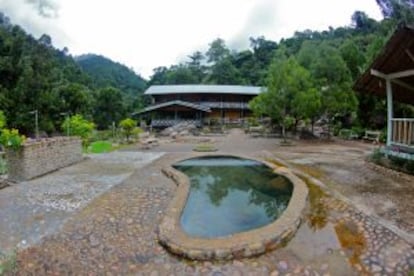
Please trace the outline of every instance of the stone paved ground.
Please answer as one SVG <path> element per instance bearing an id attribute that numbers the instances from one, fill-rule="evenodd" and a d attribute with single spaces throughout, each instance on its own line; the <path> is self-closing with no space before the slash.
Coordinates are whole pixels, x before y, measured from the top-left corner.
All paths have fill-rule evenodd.
<path id="1" fill-rule="evenodd" d="M 323 275 L 351 275 L 372 274 L 407 275 L 410 270 L 414 270 L 414 246 L 379 223 L 376 217 L 368 216 L 352 205 L 309 181 L 310 193 L 310 202 L 305 219 L 294 238 L 284 247 L 255 258 L 224 262 L 194 262 L 181 259 L 168 253 L 156 241 L 156 228 L 174 193 L 175 189 L 173 182 L 161 174 L 160 169 L 168 164 L 174 159 L 183 155 L 178 149 L 183 145 L 165 144 L 158 149 L 169 153 L 146 166 L 139 168 L 120 184 L 115 186 L 90 202 L 82 209 L 78 209 L 66 222 L 57 233 L 45 237 L 40 243 L 18 252 L 16 270 L 18 275 L 119 275 L 126 274 L 149 275 Z M 228 152 L 240 152 L 254 156 L 268 157 L 272 155 L 262 149 L 278 150 L 275 140 L 246 139 L 241 133 L 237 132 L 226 138 L 217 139 L 216 144 L 220 150 Z M 141 155 L 143 153 L 131 151 L 131 154 Z"/>
<path id="2" fill-rule="evenodd" d="M 81 162 L 77 164 L 33 180 L 20 183 L 0 190 L 0 253 L 5 254 L 9 253 L 16 248 L 24 248 L 39 241 L 43 237 L 58 231 L 64 221 L 71 217 L 74 212 L 83 208 L 93 199 L 112 187 L 120 183 L 134 172 L 138 168 L 161 156 L 159 153 L 146 153 L 139 155 L 126 152 L 109 154 L 91 155 Z"/>

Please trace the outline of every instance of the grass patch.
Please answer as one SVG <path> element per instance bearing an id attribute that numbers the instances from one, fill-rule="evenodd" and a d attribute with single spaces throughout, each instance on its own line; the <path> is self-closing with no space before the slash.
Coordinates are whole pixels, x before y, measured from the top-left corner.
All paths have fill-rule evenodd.
<path id="1" fill-rule="evenodd" d="M 105 153 L 110 152 L 116 149 L 117 148 L 113 147 L 111 142 L 107 141 L 97 141 L 92 143 L 91 143 L 87 149 L 86 153 Z"/>
<path id="2" fill-rule="evenodd" d="M 0 155 L 0 175 L 6 174 L 7 172 L 7 164 L 6 160 L 2 157 Z"/>
<path id="3" fill-rule="evenodd" d="M 14 252 L 9 255 L 5 255 L 0 252 L 0 275 L 4 275 L 8 274 L 15 275 L 17 271 L 17 254 L 16 249 Z"/>
<path id="4" fill-rule="evenodd" d="M 193 151 L 202 152 L 212 152 L 217 151 L 217 147 L 216 149 L 213 144 L 205 143 L 200 143 L 202 144 L 197 144 L 195 148 L 194 147 Z"/>

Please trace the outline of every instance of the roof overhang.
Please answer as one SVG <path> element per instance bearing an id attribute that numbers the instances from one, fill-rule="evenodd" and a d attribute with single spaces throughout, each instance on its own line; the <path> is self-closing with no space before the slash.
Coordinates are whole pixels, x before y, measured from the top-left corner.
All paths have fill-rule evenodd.
<path id="1" fill-rule="evenodd" d="M 353 89 L 361 93 L 372 94 L 382 96 L 386 96 L 386 80 L 391 81 L 393 93 L 393 98 L 397 101 L 410 104 L 414 104 L 414 26 L 400 25 L 391 37 L 378 57 L 373 62 L 369 68 L 360 77 L 355 83 Z"/>
<path id="2" fill-rule="evenodd" d="M 185 107 L 199 111 L 206 112 L 211 112 L 211 109 L 208 107 L 188 102 L 179 100 L 173 100 L 175 101 L 171 101 L 158 104 L 150 106 L 138 112 L 134 113 L 134 115 L 145 113 L 161 109 L 167 107 L 176 106 L 180 106 Z"/>

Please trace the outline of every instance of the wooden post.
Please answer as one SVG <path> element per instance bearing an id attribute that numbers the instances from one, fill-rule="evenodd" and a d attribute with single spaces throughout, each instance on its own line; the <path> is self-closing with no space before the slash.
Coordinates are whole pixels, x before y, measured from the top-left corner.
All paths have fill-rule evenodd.
<path id="1" fill-rule="evenodd" d="M 387 140 L 386 144 L 387 146 L 391 146 L 392 138 L 392 129 L 393 109 L 393 99 L 392 88 L 390 79 L 386 79 L 386 83 L 387 101 L 387 109 L 388 113 L 387 120 Z"/>

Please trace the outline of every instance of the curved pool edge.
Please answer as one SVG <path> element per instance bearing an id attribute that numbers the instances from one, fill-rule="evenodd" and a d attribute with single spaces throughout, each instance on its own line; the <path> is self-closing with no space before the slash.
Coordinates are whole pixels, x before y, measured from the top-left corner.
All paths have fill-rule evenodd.
<path id="1" fill-rule="evenodd" d="M 285 167 L 278 167 L 266 161 L 253 157 L 240 155 L 220 153 L 212 153 L 208 154 L 197 155 L 186 158 L 178 158 L 167 167 L 163 168 L 163 173 L 177 184 L 177 189 L 173 198 L 167 210 L 158 227 L 158 237 L 159 243 L 172 253 L 189 259 L 198 260 L 225 260 L 245 258 L 259 255 L 282 246 L 295 234 L 302 221 L 303 211 L 306 206 L 308 194 L 308 188 L 304 182 Z M 180 218 L 185 206 L 190 190 L 190 182 L 188 177 L 183 173 L 173 168 L 171 165 L 184 160 L 203 156 L 228 156 L 253 160 L 264 164 L 272 169 L 277 174 L 287 177 L 293 183 L 293 189 L 292 196 L 287 207 L 280 217 L 273 222 L 265 226 L 252 230 L 218 238 L 199 238 L 190 236 L 183 231 L 180 222 Z"/>

